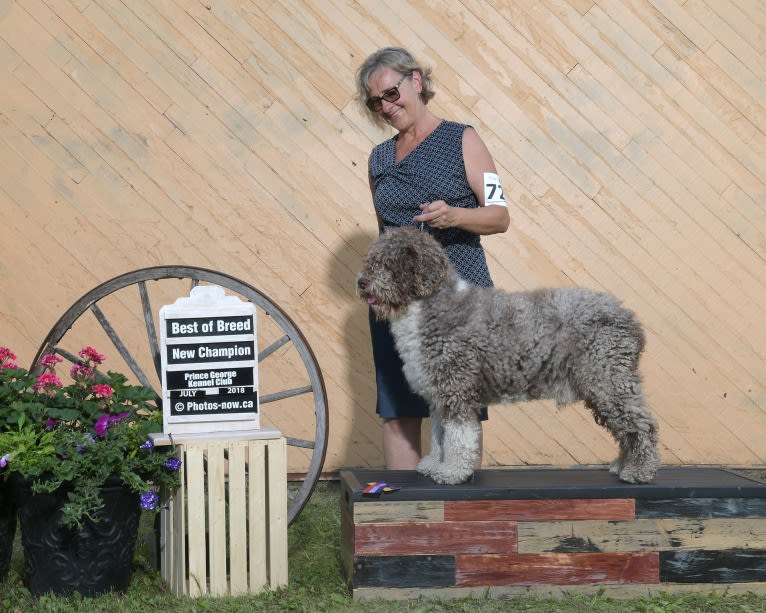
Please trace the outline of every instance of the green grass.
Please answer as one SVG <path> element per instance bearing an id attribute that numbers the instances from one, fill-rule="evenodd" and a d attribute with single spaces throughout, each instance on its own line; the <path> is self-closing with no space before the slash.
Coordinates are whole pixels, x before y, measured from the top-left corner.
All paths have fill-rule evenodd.
<path id="1" fill-rule="evenodd" d="M 23 585 L 23 563 L 20 544 L 17 538 L 10 576 L 0 587 L 0 611 L 16 613 L 46 612 L 65 613 L 91 613 L 98 612 L 121 613 L 182 613 L 329 612 L 363 611 L 372 613 L 501 612 L 551 613 L 564 612 L 599 613 L 633 612 L 652 613 L 695 612 L 716 613 L 724 612 L 739 613 L 766 612 L 766 597 L 753 594 L 729 595 L 724 593 L 665 595 L 619 600 L 600 595 L 593 596 L 571 595 L 561 599 L 545 599 L 525 596 L 501 600 L 466 598 L 453 600 L 421 599 L 405 601 L 353 601 L 343 580 L 340 562 L 340 532 L 338 483 L 319 483 L 308 505 L 289 530 L 289 586 L 278 591 L 237 597 L 188 599 L 175 597 L 164 585 L 149 561 L 149 554 L 145 547 L 139 547 L 129 590 L 123 595 L 112 594 L 90 599 L 43 597 L 35 600 Z"/>

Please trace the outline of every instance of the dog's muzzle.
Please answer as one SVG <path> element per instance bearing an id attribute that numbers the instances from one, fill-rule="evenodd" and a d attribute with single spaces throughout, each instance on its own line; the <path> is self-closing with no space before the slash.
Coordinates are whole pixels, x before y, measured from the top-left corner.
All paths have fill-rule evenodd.
<path id="1" fill-rule="evenodd" d="M 373 305 L 377 304 L 377 300 L 375 296 L 369 293 L 370 281 L 364 276 L 360 273 L 357 278 L 357 285 L 358 293 L 360 297 L 366 300 L 369 305 Z"/>

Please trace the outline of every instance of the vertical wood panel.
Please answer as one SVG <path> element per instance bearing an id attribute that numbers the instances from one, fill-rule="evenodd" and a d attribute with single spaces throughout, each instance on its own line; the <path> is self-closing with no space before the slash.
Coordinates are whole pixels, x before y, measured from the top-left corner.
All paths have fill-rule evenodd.
<path id="1" fill-rule="evenodd" d="M 246 453 L 246 443 L 229 442 L 228 501 L 229 527 L 228 542 L 229 559 L 231 560 L 229 571 L 231 596 L 246 593 L 248 589 L 248 573 L 247 530 L 248 526 L 247 515 Z"/>

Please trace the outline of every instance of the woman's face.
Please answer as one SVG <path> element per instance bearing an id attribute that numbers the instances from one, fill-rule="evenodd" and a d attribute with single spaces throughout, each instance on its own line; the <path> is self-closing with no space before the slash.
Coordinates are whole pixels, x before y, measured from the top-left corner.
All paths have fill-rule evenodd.
<path id="1" fill-rule="evenodd" d="M 418 84 L 419 73 L 415 73 L 403 79 L 403 75 L 388 67 L 381 67 L 370 75 L 368 82 L 368 87 L 370 91 L 370 97 L 380 97 L 398 84 L 399 98 L 392 102 L 381 100 L 381 108 L 379 112 L 382 118 L 390 125 L 400 132 L 408 127 L 414 122 L 419 106 L 423 104 L 419 97 Z"/>

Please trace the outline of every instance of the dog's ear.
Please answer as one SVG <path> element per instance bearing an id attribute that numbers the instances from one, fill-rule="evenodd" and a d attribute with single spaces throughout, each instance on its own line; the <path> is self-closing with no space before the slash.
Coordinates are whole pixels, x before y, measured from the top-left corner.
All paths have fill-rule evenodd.
<path id="1" fill-rule="evenodd" d="M 420 268 L 419 257 L 419 250 L 416 245 L 409 244 L 405 244 L 402 248 L 401 252 L 396 256 L 395 260 L 397 275 L 407 287 L 417 287 Z"/>
<path id="2" fill-rule="evenodd" d="M 411 257 L 414 264 L 415 274 L 413 285 L 418 296 L 425 297 L 433 294 L 447 275 L 450 266 L 449 261 L 441 245 L 431 236 L 424 236 L 422 241 L 413 247 Z"/>

